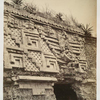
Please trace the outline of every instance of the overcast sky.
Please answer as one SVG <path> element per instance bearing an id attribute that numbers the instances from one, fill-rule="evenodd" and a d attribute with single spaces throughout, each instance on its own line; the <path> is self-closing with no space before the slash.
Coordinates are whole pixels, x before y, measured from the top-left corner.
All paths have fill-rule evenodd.
<path id="1" fill-rule="evenodd" d="M 63 13 L 69 17 L 72 15 L 75 19 L 76 18 L 79 23 L 83 23 L 84 25 L 89 24 L 91 25 L 89 26 L 93 26 L 93 33 L 92 31 L 93 36 L 96 36 L 96 0 L 23 0 L 24 2 L 36 4 L 38 7 L 38 8 L 42 9 L 46 7 L 47 7 L 52 10 L 53 10 L 58 13 L 60 12 Z M 7 2 L 12 0 L 6 0 Z"/>

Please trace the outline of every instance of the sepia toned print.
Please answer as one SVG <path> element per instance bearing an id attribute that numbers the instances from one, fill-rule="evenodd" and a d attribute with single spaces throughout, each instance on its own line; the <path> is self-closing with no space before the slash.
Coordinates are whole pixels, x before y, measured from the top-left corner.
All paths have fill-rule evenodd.
<path id="1" fill-rule="evenodd" d="M 4 83 L 3 88 L 4 100 L 96 100 L 96 38 L 91 35 L 92 28 L 88 24 L 85 26 L 79 23 L 72 16 L 71 19 L 73 23 L 73 26 L 69 20 L 63 19 L 63 14 L 59 13 L 52 15 L 52 12 L 47 11 L 43 12 L 39 11 L 36 6 L 29 4 L 21 5 L 23 4 L 22 0 L 12 0 L 13 3 L 9 3 L 5 0 L 4 5 L 4 56 L 3 60 L 4 64 Z"/>

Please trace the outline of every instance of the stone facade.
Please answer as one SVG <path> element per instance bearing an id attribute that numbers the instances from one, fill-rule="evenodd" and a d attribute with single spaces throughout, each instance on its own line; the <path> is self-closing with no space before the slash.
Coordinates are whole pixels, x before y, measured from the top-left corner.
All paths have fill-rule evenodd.
<path id="1" fill-rule="evenodd" d="M 89 71 L 90 67 L 96 69 L 94 64 L 95 58 L 92 61 L 92 57 L 95 55 L 96 50 L 95 43 L 93 43 L 94 45 L 86 44 L 89 43 L 84 36 L 84 32 L 81 31 L 73 28 L 69 28 L 68 26 L 63 26 L 59 24 L 59 25 L 53 22 L 43 18 L 36 15 L 29 14 L 29 13 L 20 9 L 19 10 L 8 4 L 5 4 L 4 9 L 4 100 L 57 100 L 56 95 L 54 92 L 54 88 L 53 88 L 55 84 L 69 84 L 71 85 L 71 89 L 75 92 L 78 100 L 96 100 L 95 94 L 94 91 L 96 86 L 95 85 L 95 80 L 97 79 L 92 77 L 92 76 L 96 76 L 94 72 L 95 71 Z M 91 78 L 89 76 L 89 72 L 91 72 Z M 92 97 L 91 95 L 91 90 L 93 93 Z M 91 50 L 92 46 L 94 51 Z M 90 53 L 95 52 L 94 53 L 94 55 Z M 92 55 L 90 57 L 88 53 Z M 76 99 L 70 99 L 72 100 L 76 100 Z M 87 52 L 90 50 L 91 52 Z M 93 63 L 92 65 L 89 63 Z M 66 99 L 61 99 L 64 100 Z"/>

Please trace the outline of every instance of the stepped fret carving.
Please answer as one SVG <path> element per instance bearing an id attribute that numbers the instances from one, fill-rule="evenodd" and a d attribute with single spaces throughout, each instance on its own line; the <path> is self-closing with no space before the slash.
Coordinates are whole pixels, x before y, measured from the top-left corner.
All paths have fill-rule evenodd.
<path id="1" fill-rule="evenodd" d="M 14 67 L 23 68 L 23 62 L 22 62 L 23 60 L 23 56 L 18 54 L 10 54 L 9 56 L 10 62 L 9 62 L 11 67 Z"/>
<path id="2" fill-rule="evenodd" d="M 40 70 L 46 72 L 53 72 L 53 73 L 57 72 L 58 74 L 59 70 L 59 67 L 57 63 L 56 59 L 53 55 L 49 56 L 51 55 L 43 55 L 42 53 L 43 65 Z"/>

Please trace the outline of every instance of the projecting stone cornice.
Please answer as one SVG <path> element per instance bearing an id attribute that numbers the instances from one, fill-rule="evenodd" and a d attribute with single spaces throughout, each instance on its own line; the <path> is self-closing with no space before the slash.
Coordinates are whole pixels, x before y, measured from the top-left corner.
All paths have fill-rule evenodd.
<path id="1" fill-rule="evenodd" d="M 58 80 L 54 77 L 46 77 L 34 76 L 19 76 L 21 75 L 17 76 L 17 78 L 13 77 L 12 80 L 15 81 L 45 81 L 48 82 L 46 81 L 51 82 L 56 82 Z"/>
<path id="2" fill-rule="evenodd" d="M 13 16 L 20 18 L 20 19 L 29 20 L 34 21 L 32 22 L 38 23 L 44 25 L 48 25 L 55 29 L 57 29 L 65 31 L 73 34 L 77 34 L 83 36 L 84 36 L 84 32 L 78 29 L 76 29 L 72 27 L 65 26 L 60 24 L 58 24 L 48 19 L 46 19 L 42 17 L 28 13 L 28 12 L 22 9 L 19 10 L 10 5 L 5 4 L 4 9 L 4 13 L 7 14 L 11 14 Z"/>

